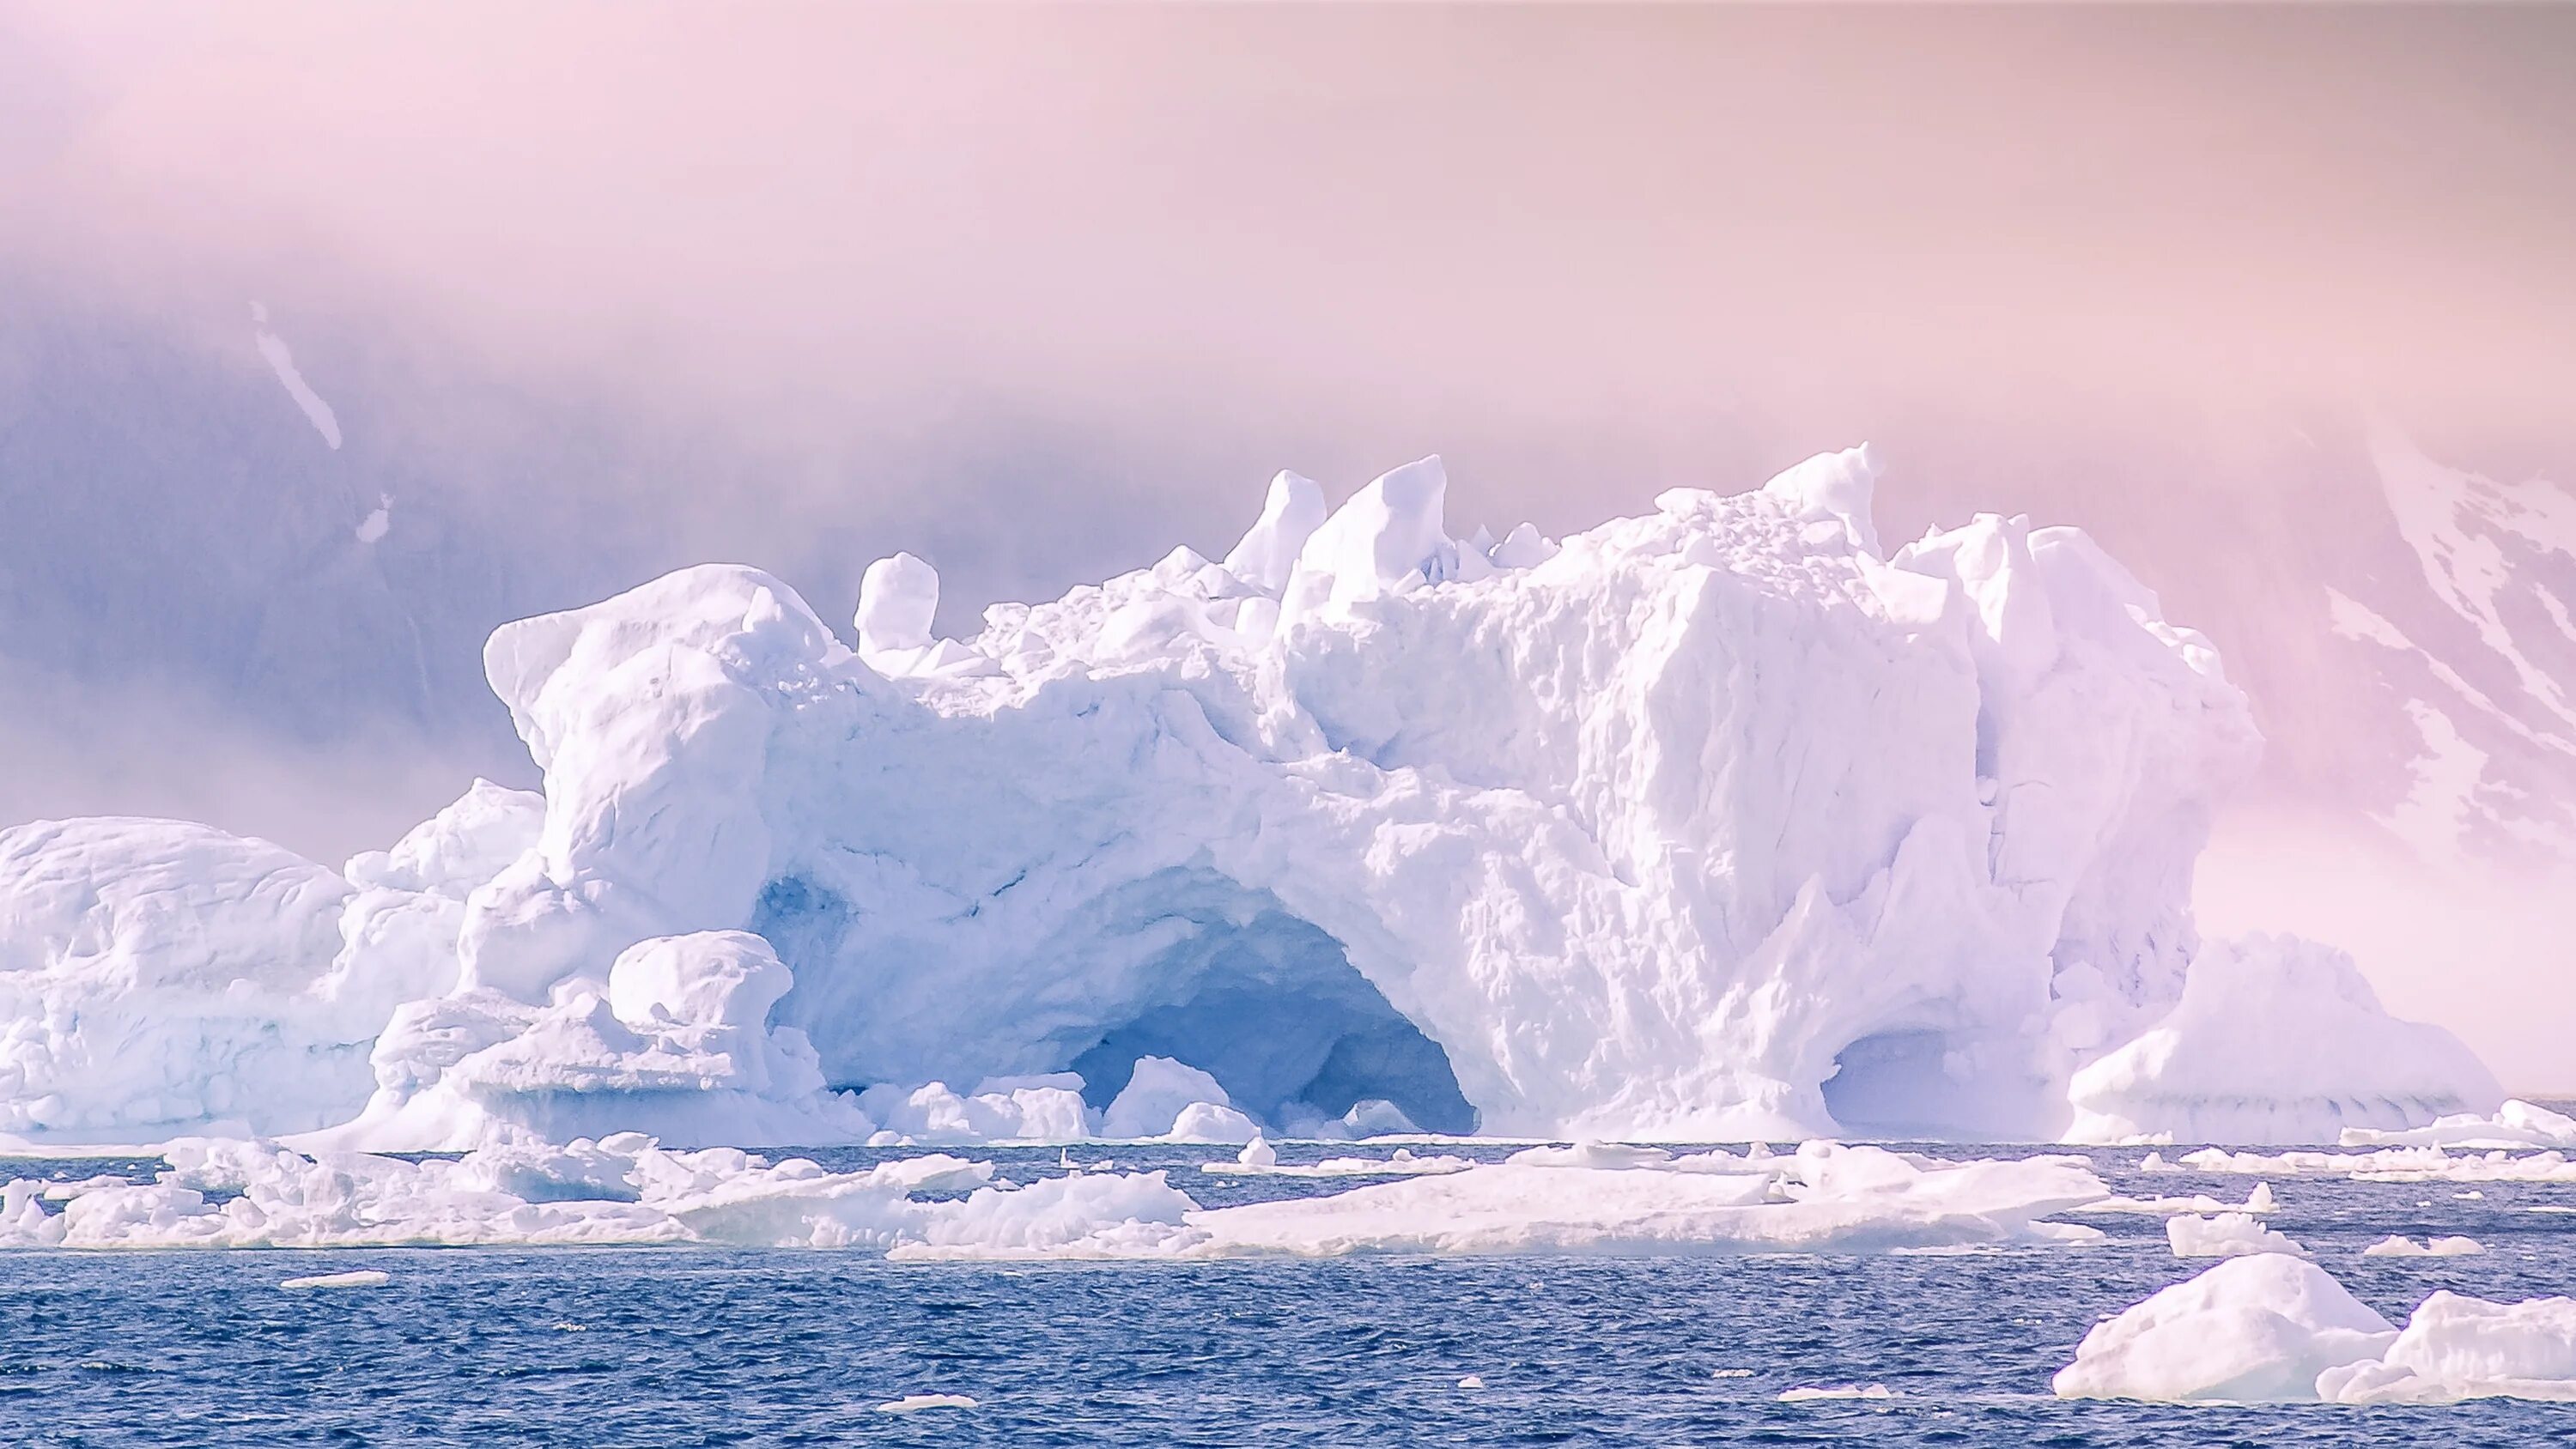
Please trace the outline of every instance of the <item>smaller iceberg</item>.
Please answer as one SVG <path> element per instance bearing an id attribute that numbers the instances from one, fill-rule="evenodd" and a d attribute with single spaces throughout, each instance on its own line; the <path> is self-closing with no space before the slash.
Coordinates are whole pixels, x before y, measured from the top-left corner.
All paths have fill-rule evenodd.
<path id="1" fill-rule="evenodd" d="M 2270 1253 L 2231 1259 L 2182 1284 L 2173 1285 L 2093 1328 L 2052 1383 L 2058 1396 L 2212 1403 L 2318 1402 L 2440 1404 L 2487 1396 L 2576 1401 L 2576 1298 L 2547 1298 L 2506 1305 L 2439 1291 L 2420 1304 L 2402 1332 L 2353 1296 L 2316 1264 L 2297 1257 Z"/>
<path id="2" fill-rule="evenodd" d="M 2162 1021 L 2074 1074 L 2068 1093 L 2077 1113 L 2066 1139 L 2075 1142 L 2192 1141 L 2238 1143 L 2316 1142 L 2356 1129 L 2401 1132 L 2425 1121 L 2497 1110 L 2505 1096 L 2493 1076 L 2465 1046 L 2443 1028 L 2390 1017 L 2348 954 L 2307 940 L 2259 936 L 2208 943 L 2191 963 L 2179 1003 Z"/>

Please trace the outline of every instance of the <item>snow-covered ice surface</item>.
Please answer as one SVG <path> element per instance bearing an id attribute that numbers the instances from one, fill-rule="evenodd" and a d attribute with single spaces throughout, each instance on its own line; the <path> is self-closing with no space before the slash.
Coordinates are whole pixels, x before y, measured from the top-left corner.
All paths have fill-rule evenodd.
<path id="1" fill-rule="evenodd" d="M 774 1162 L 730 1148 L 668 1151 L 633 1133 L 553 1147 L 486 1147 L 454 1160 L 293 1149 L 232 1139 L 181 1139 L 162 1151 L 168 1165 L 145 1184 L 106 1174 L 63 1184 L 19 1177 L 0 1190 L 0 1247 L 109 1249 L 698 1244 L 871 1250 L 906 1259 L 1192 1258 L 1392 1252 L 1461 1254 L 1838 1252 L 2094 1243 L 2095 1229 L 2041 1220 L 2109 1193 L 2077 1158 L 1944 1162 L 1870 1147 L 1811 1142 L 1791 1154 L 1707 1152 L 1636 1165 L 1596 1166 L 1578 1153 L 1421 1172 L 1410 1156 L 1392 1171 L 1411 1180 L 1233 1207 L 1205 1208 L 1158 1171 L 1083 1170 L 1066 1160 L 1026 1181 L 996 1181 L 992 1164 L 942 1155 L 896 1157 L 864 1171 L 830 1172 L 809 1157 Z M 1316 1177 L 1356 1175 L 1345 1157 L 1317 1166 Z"/>
<path id="2" fill-rule="evenodd" d="M 1203 1174 L 1245 1149 L 1212 1144 L 924 1149 L 821 1148 L 759 1168 L 732 1152 L 644 1154 L 634 1143 L 323 1171 L 268 1172 L 234 1143 L 162 1160 L 21 1160 L 1 1169 L 51 1186 L 12 1194 L 10 1221 L 93 1202 L 96 1221 L 150 1229 L 157 1173 L 180 1171 L 216 1218 L 250 1201 L 278 1236 L 298 1222 L 406 1221 L 481 1225 L 483 1248 L 290 1246 L 259 1252 L 0 1251 L 0 1301 L 34 1329 L 0 1342 L 0 1431 L 15 1442 L 125 1446 L 268 1441 L 293 1432 L 424 1443 L 782 1441 L 1161 1445 L 1183 1442 L 1486 1444 L 1530 1437 L 1624 1443 L 2056 1444 L 2138 1446 L 2544 1443 L 2564 1431 L 2566 1405 L 2506 1397 L 2432 1403 L 2465 1388 L 2543 1392 L 2576 1273 L 2567 1217 L 2531 1208 L 2576 1205 L 2569 1185 L 2505 1181 L 2458 1198 L 2449 1185 L 2307 1176 L 2274 1181 L 2269 1222 L 2311 1250 L 2310 1267 L 2380 1321 L 2369 1372 L 2337 1380 L 2341 1402 L 2234 1406 L 2056 1398 L 2051 1382 L 2099 1325 L 2213 1265 L 2173 1259 L 2157 1214 L 2087 1214 L 2099 1241 L 2010 1240 L 1924 1252 L 1819 1238 L 1794 1251 L 1706 1251 L 1686 1243 L 1523 1242 L 1505 1253 L 1398 1251 L 1370 1226 L 1408 1206 L 1395 1190 L 1513 1181 L 1529 1220 L 1564 1219 L 1579 1198 L 1604 1222 L 1635 1208 L 1594 1189 L 1602 1180 L 1713 1222 L 1724 1212 L 1657 1189 L 1844 1176 L 1831 1199 L 1897 1222 L 1911 1203 L 1980 1215 L 2081 1172 L 2114 1196 L 2244 1203 L 2250 1180 L 2233 1174 L 2139 1171 L 2137 1149 L 1705 1150 L 1468 1143 L 1439 1149 L 1479 1165 L 1465 1173 L 1387 1180 Z M 1193 1227 L 1152 1222 L 1153 1204 L 1185 1191 L 1206 1218 L 1300 1227 L 1295 1250 L 1100 1261 L 1098 1224 L 1114 1212 L 1171 1245 Z M 505 1246 L 492 1228 L 673 1231 L 686 1228 L 655 1251 Z M 1057 1243 L 1060 1256 L 923 1260 L 858 1230 L 870 1225 L 963 1243 Z M 2224 1337 L 2200 1320 L 2171 1339 L 2204 1356 L 2252 1345 L 2319 1360 L 2311 1333 Z M 1276 1141 L 1276 1167 L 1393 1156 L 1390 1143 Z M 2486 1253 L 2441 1259 L 2363 1256 L 2387 1236 L 2474 1236 Z M 283 1280 L 386 1274 L 363 1292 L 278 1292 Z M 943 1394 L 977 1406 L 880 1417 L 875 1406 Z M 997 1198 L 1060 1193 L 1045 1213 L 999 1211 Z M 1942 1162 L 2026 1162 L 2026 1168 L 1945 1176 Z M 1320 1233 L 1373 1249 L 1309 1257 Z M 1793 1224 L 1820 1199 L 1757 1207 Z M 686 1393 L 636 1394 L 637 1382 L 687 1384 Z M 1475 1218 L 1451 1211 L 1444 1225 L 1482 1235 Z M 1530 1191 L 1543 1175 L 1581 1191 Z"/>
<path id="3" fill-rule="evenodd" d="M 1885 549 L 1869 514 L 1878 458 L 1862 448 L 1813 458 L 1748 493 L 1666 492 L 1653 512 L 1561 539 L 1454 533 L 1439 459 L 1399 467 L 1328 510 L 1315 484 L 1284 474 L 1224 562 L 1189 551 L 1040 605 L 993 604 L 972 639 L 937 638 L 938 574 L 902 552 L 868 566 L 847 638 L 768 574 L 709 564 L 492 634 L 484 671 L 545 778 L 542 795 L 480 785 L 396 845 L 331 869 L 195 827 L 131 821 L 40 822 L 0 832 L 0 1130 L 34 1143 L 141 1142 L 205 1133 L 291 1134 L 313 1149 L 453 1150 L 645 1131 L 675 1146 L 1464 1133 L 1728 1140 L 1826 1135 L 2307 1141 L 2497 1110 L 2495 1082 L 2442 1031 L 2390 1020 L 2346 960 L 2295 940 L 2202 946 L 2187 901 L 2210 810 L 2247 771 L 2260 742 L 2213 649 L 2079 531 L 1989 515 Z"/>
<path id="4" fill-rule="evenodd" d="M 2141 1172 L 2190 1172 L 2295 1177 L 2339 1177 L 2376 1182 L 2552 1182 L 2576 1184 L 2576 1162 L 2568 1149 L 2576 1147 L 2576 1120 L 2543 1106 L 2515 1100 L 2493 1118 L 2445 1117 L 2430 1127 L 2403 1132 L 2347 1130 L 2341 1148 L 2268 1151 L 2211 1146 L 2185 1151 L 2150 1151 L 2138 1161 Z"/>

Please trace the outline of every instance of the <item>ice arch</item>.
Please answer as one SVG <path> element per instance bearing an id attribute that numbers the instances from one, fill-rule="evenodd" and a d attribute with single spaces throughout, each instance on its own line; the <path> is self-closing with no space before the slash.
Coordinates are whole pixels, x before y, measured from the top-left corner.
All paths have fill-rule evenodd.
<path id="1" fill-rule="evenodd" d="M 834 1084 L 853 1088 L 946 1075 L 965 1085 L 984 1075 L 1078 1072 L 1090 1106 L 1103 1107 L 1123 1088 L 1141 1055 L 1173 1057 L 1214 1075 L 1237 1106 L 1277 1128 L 1341 1116 L 1361 1100 L 1387 1100 L 1428 1131 L 1471 1132 L 1478 1122 L 1444 1051 L 1352 965 L 1339 940 L 1289 911 L 1275 896 L 1203 868 L 1172 867 L 1094 893 L 1037 940 L 990 957 L 952 960 L 929 974 L 975 996 L 979 1014 L 1042 1025 L 1023 1043 L 966 1040 L 924 1043 L 919 1034 L 887 1030 L 886 1009 L 904 1010 L 904 991 L 884 989 L 921 971 L 913 940 L 870 935 L 866 912 L 810 877 L 786 876 L 764 887 L 753 923 L 797 974 L 799 984 L 779 1006 L 779 1020 L 808 1034 Z"/>
<path id="2" fill-rule="evenodd" d="M 1185 1060 L 1272 1115 L 1375 1094 L 1447 1124 L 1472 1107 L 1485 1131 L 1778 1136 L 1835 1126 L 1823 1082 L 1856 1118 L 1894 1111 L 1865 1103 L 1966 1079 L 1939 1116 L 1996 1103 L 2041 1133 L 2067 1115 L 2051 983 L 2077 958 L 2111 986 L 2096 1040 L 2166 1008 L 2192 945 L 2186 885 L 2212 794 L 2253 747 L 2246 708 L 2198 637 L 2164 624 L 2136 582 L 2056 531 L 1988 517 L 1881 557 L 1863 523 L 1873 459 L 1852 454 L 1750 495 L 1666 492 L 1654 510 L 1522 555 L 1450 537 L 1437 462 L 1410 465 L 1365 488 L 1302 539 L 1283 586 L 1177 548 L 1157 564 L 1038 605 L 994 605 L 952 669 L 923 673 L 845 646 L 781 583 L 742 567 L 691 568 L 591 608 L 507 626 L 486 650 L 492 680 L 548 774 L 542 840 L 469 909 L 459 948 L 467 985 L 534 1001 L 641 936 L 750 928 L 772 941 L 797 978 L 778 1023 L 804 1034 L 835 1085 L 977 1082 L 1089 1066 L 1105 1088 L 1141 1053 Z M 1959 1040 L 1926 1052 L 1857 1040 L 1925 1024 Z"/>
<path id="3" fill-rule="evenodd" d="M 2008 1073 L 1977 1069 L 1977 1052 L 1951 1033 L 1930 1028 L 1900 1028 L 1873 1033 L 1854 1041 L 1835 1056 L 1835 1071 L 1820 1084 L 1821 1096 L 1836 1125 L 1847 1135 L 1875 1140 L 1998 1140 L 2032 1135 L 2024 1108 L 2029 1093 Z"/>
<path id="4" fill-rule="evenodd" d="M 1087 1098 L 1102 1106 L 1124 1086 L 1139 1056 L 1158 1055 L 1185 1061 L 1213 1075 L 1239 1106 L 1280 1127 L 1341 1116 L 1364 1099 L 1388 1100 L 1418 1126 L 1441 1132 L 1473 1132 L 1478 1118 L 1459 1087 L 1447 1055 L 1350 964 L 1341 944 L 1317 927 L 1288 913 L 1272 897 L 1205 877 L 1159 883 L 1175 889 L 1166 920 L 1186 924 L 1186 934 L 1148 963 L 1149 992 L 1125 1020 L 1112 1025 L 1067 1064 L 1085 1078 Z"/>

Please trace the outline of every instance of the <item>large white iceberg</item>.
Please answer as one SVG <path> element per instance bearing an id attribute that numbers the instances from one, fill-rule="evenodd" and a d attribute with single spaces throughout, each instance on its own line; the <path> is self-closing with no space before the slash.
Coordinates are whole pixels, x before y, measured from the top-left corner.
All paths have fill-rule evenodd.
<path id="1" fill-rule="evenodd" d="M 0 832 L 0 1129 L 39 1138 L 328 1128 L 315 1145 L 412 1150 L 643 1128 L 680 1143 L 1069 1137 L 1118 1125 L 1201 1138 L 1390 1129 L 1737 1140 L 1824 1132 L 2054 1138 L 2077 1120 L 2067 1087 L 2148 1032 L 2226 1040 L 2196 1002 L 2189 880 L 2210 812 L 2259 745 L 2213 650 L 2080 532 L 1987 515 L 1881 556 L 1868 509 L 1877 460 L 1857 450 L 1814 458 L 1749 494 L 1668 491 L 1653 511 L 1567 538 L 1450 536 L 1439 460 L 1398 468 L 1328 513 L 1314 484 L 1286 474 L 1223 564 L 1188 550 L 1044 605 L 993 605 L 973 639 L 935 638 L 936 572 L 903 554 L 868 569 L 852 649 L 781 582 L 746 566 L 688 568 L 591 607 L 510 623 L 490 638 L 485 672 L 546 778 L 542 798 L 481 786 L 394 848 L 333 872 L 193 827 L 81 821 Z M 2374 1003 L 2337 988 L 2310 1024 L 2367 1048 L 2306 1053 L 2250 1079 L 2223 1052 L 2164 1051 L 2082 1105 L 2133 1135 L 2221 1121 L 2292 1139 L 2494 1108 L 2492 1083 L 2438 1031 L 2390 1028 Z M 1199 1101 L 1120 1096 L 1158 1058 L 1214 1085 Z M 2213 1117 L 2250 1090 L 2277 1108 Z M 2360 1095 L 2388 1109 L 2318 1117 Z"/>

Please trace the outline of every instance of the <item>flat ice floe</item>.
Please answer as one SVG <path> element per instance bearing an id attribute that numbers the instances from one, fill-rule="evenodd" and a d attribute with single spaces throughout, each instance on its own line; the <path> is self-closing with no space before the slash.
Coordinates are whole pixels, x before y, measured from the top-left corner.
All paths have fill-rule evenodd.
<path id="1" fill-rule="evenodd" d="M 875 1411 L 882 1414 L 903 1415 L 935 1409 L 972 1409 L 980 1407 L 979 1401 L 970 1396 L 955 1394 L 916 1394 L 880 1403 L 875 1406 Z"/>
<path id="2" fill-rule="evenodd" d="M 2203 1148 L 2168 1159 L 2160 1152 L 2150 1152 L 2139 1164 L 2140 1172 L 2186 1172 L 2292 1178 L 2332 1178 L 2381 1183 L 2576 1183 L 2576 1164 L 2564 1152 L 2514 1152 L 2499 1148 L 2481 1152 L 2453 1153 L 2435 1145 L 2355 1151 L 2298 1150 L 2276 1153 Z"/>
<path id="3" fill-rule="evenodd" d="M 2339 1133 L 2338 1144 L 2345 1148 L 2417 1146 L 2479 1150 L 2545 1148 L 2576 1149 L 2576 1119 L 2520 1099 L 2507 1101 L 2492 1117 L 2466 1114 L 2444 1116 L 2427 1125 L 2409 1129 L 2345 1128 Z"/>
<path id="4" fill-rule="evenodd" d="M 1875 1148 L 1820 1143 L 1757 1159 L 1717 1151 L 1629 1168 L 1494 1164 L 1286 1202 L 1205 1210 L 1163 1174 L 1078 1171 L 1019 1184 L 997 1181 L 993 1165 L 940 1156 L 899 1159 L 859 1172 L 831 1173 L 810 1160 L 767 1161 L 733 1149 L 671 1151 L 630 1135 L 548 1149 L 486 1148 L 460 1158 L 413 1161 L 354 1153 L 301 1154 L 272 1144 L 217 1139 L 174 1142 L 156 1182 L 10 1183 L 0 1194 L 0 1247 L 137 1248 L 348 1248 L 420 1245 L 714 1244 L 854 1249 L 913 1259 L 1198 1258 L 1269 1254 L 1589 1252 L 1869 1252 L 2094 1242 L 2092 1229 L 2042 1221 L 2048 1214 L 2107 1195 L 2089 1169 L 2064 1158 L 1931 1164 Z"/>
<path id="5" fill-rule="evenodd" d="M 2096 1176 L 2077 1158 L 1935 1163 L 1872 1147 L 1809 1142 L 1795 1153 L 1754 1157 L 1718 1151 L 1617 1168 L 1514 1161 L 1358 1188 L 1322 1196 L 1186 1213 L 1176 1232 L 1120 1234 L 1074 1251 L 1104 1257 L 1336 1256 L 1353 1253 L 1854 1253 L 2088 1243 L 2101 1239 L 2093 1229 L 2042 1219 L 2108 1194 Z M 897 1248 L 898 1258 L 1020 1256 L 1012 1250 L 962 1242 Z"/>
<path id="6" fill-rule="evenodd" d="M 1817 1386 L 1795 1387 L 1781 1392 L 1777 1397 L 1777 1402 L 1790 1403 L 1854 1400 L 1869 1401 L 1886 1400 L 1898 1397 L 1882 1384 L 1863 1385 Z"/>
<path id="7" fill-rule="evenodd" d="M 317 1290 L 385 1287 L 390 1281 L 390 1274 L 380 1270 L 354 1270 L 338 1273 L 302 1276 L 284 1280 L 277 1286 L 286 1290 Z"/>
<path id="8" fill-rule="evenodd" d="M 2401 1235 L 2389 1235 L 2362 1249 L 2364 1257 L 2454 1257 L 2483 1255 L 2486 1251 L 2483 1245 L 2471 1238 L 2458 1235 L 2435 1237 L 2419 1242 Z"/>
<path id="9" fill-rule="evenodd" d="M 2165 1225 L 2171 1253 L 2178 1258 L 2230 1257 L 2250 1254 L 2273 1253 L 2306 1256 L 2308 1251 L 2286 1235 L 2266 1227 L 2260 1218 L 2245 1212 L 2224 1212 L 2212 1215 L 2185 1214 L 2168 1217 Z"/>
<path id="10" fill-rule="evenodd" d="M 2284 1254 L 2233 1258 L 2186 1282 L 2169 1287 L 2092 1329 L 2053 1384 L 2059 1396 L 2209 1402 L 2448 1403 L 2483 1397 L 2576 1400 L 2576 1300 L 2555 1297 L 2504 1305 L 2443 1291 L 2424 1299 L 2401 1332 L 2311 1262 Z"/>
<path id="11" fill-rule="evenodd" d="M 1419 1156 L 1405 1148 L 1397 1148 L 1385 1157 L 1335 1157 L 1308 1164 L 1280 1164 L 1274 1151 L 1258 1156 L 1248 1148 L 1245 1156 L 1237 1161 L 1203 1163 L 1198 1169 L 1203 1175 L 1220 1176 L 1303 1178 L 1341 1178 L 1394 1177 L 1459 1172 L 1477 1165 L 1472 1159 L 1446 1154 Z"/>
<path id="12" fill-rule="evenodd" d="M 2148 1197 L 2115 1196 L 2072 1210 L 2087 1214 L 2133 1214 L 2171 1217 L 2182 1214 L 2205 1215 L 2228 1214 L 2261 1215 L 2278 1211 L 2278 1202 L 2268 1184 L 2257 1181 L 2242 1204 L 2225 1203 L 2202 1193 L 2187 1197 Z"/>

